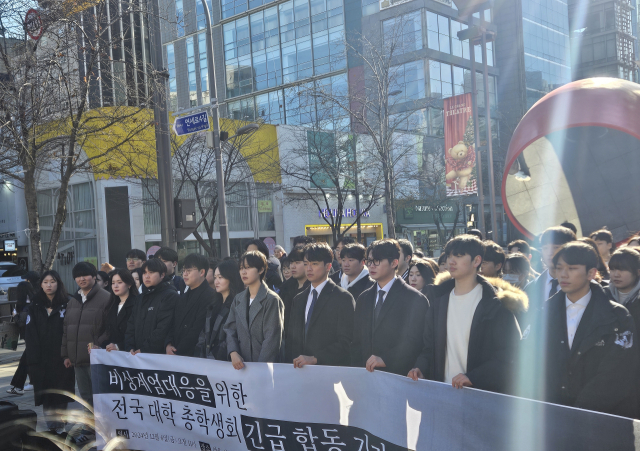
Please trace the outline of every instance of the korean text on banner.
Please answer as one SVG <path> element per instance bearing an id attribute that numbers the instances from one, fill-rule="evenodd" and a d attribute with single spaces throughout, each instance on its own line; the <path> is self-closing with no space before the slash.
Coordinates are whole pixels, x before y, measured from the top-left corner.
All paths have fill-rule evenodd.
<path id="1" fill-rule="evenodd" d="M 91 354 L 94 401 L 98 449 L 104 449 L 109 441 L 121 441 L 116 448 L 149 451 L 197 450 L 256 451 L 395 451 L 418 450 L 554 450 L 581 449 L 635 450 L 634 420 L 469 389 L 457 390 L 446 384 L 428 381 L 414 382 L 408 378 L 377 371 L 369 373 L 365 369 L 311 366 L 299 370 L 284 364 L 247 363 L 245 369 L 237 371 L 227 362 L 186 357 L 94 350 Z"/>

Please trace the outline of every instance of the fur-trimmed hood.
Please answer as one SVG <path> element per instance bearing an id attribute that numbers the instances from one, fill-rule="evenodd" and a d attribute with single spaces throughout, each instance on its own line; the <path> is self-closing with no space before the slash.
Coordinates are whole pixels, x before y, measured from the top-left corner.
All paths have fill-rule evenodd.
<path id="1" fill-rule="evenodd" d="M 527 294 L 522 290 L 499 278 L 485 278 L 479 275 L 478 278 L 484 280 L 492 286 L 496 294 L 497 299 L 501 301 L 504 306 L 514 314 L 522 313 L 527 311 L 529 306 L 529 302 Z M 432 287 L 439 296 L 445 293 L 437 291 L 439 287 L 452 280 L 452 278 L 449 272 L 442 272 L 437 275 Z"/>

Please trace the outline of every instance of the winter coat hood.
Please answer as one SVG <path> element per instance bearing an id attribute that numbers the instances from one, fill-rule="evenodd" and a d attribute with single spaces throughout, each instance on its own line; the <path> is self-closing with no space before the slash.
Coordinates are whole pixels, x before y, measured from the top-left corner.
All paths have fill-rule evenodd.
<path id="1" fill-rule="evenodd" d="M 529 303 L 528 296 L 524 291 L 517 288 L 505 281 L 499 278 L 485 278 L 478 275 L 478 282 L 485 281 L 493 287 L 497 298 L 508 310 L 515 314 L 528 311 Z M 451 290 L 455 284 L 449 272 L 442 272 L 437 275 L 433 285 L 435 294 L 439 296 Z"/>

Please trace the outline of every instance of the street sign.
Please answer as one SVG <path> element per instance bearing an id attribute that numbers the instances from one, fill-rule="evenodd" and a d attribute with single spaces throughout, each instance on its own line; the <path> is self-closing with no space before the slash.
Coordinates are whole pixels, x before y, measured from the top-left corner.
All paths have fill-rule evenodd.
<path id="1" fill-rule="evenodd" d="M 43 34 L 43 23 L 41 18 L 38 12 L 34 9 L 29 9 L 26 14 L 24 22 L 24 26 L 27 33 L 32 39 L 37 41 Z"/>
<path id="2" fill-rule="evenodd" d="M 204 111 L 190 115 L 176 118 L 173 129 L 177 136 L 182 136 L 202 131 L 208 130 L 210 126 L 208 118 L 208 113 L 205 111 Z"/>

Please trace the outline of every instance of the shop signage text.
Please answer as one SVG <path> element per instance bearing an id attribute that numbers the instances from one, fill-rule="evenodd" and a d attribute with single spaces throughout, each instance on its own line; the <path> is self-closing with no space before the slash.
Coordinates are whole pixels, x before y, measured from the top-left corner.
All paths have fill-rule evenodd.
<path id="1" fill-rule="evenodd" d="M 359 215 L 356 209 L 351 209 L 347 208 L 342 210 L 334 209 L 323 209 L 319 210 L 319 218 L 335 218 L 339 216 L 355 218 Z M 361 217 L 366 217 L 366 218 L 370 217 L 369 211 L 364 210 L 366 209 L 361 209 L 361 213 L 362 213 Z"/>

